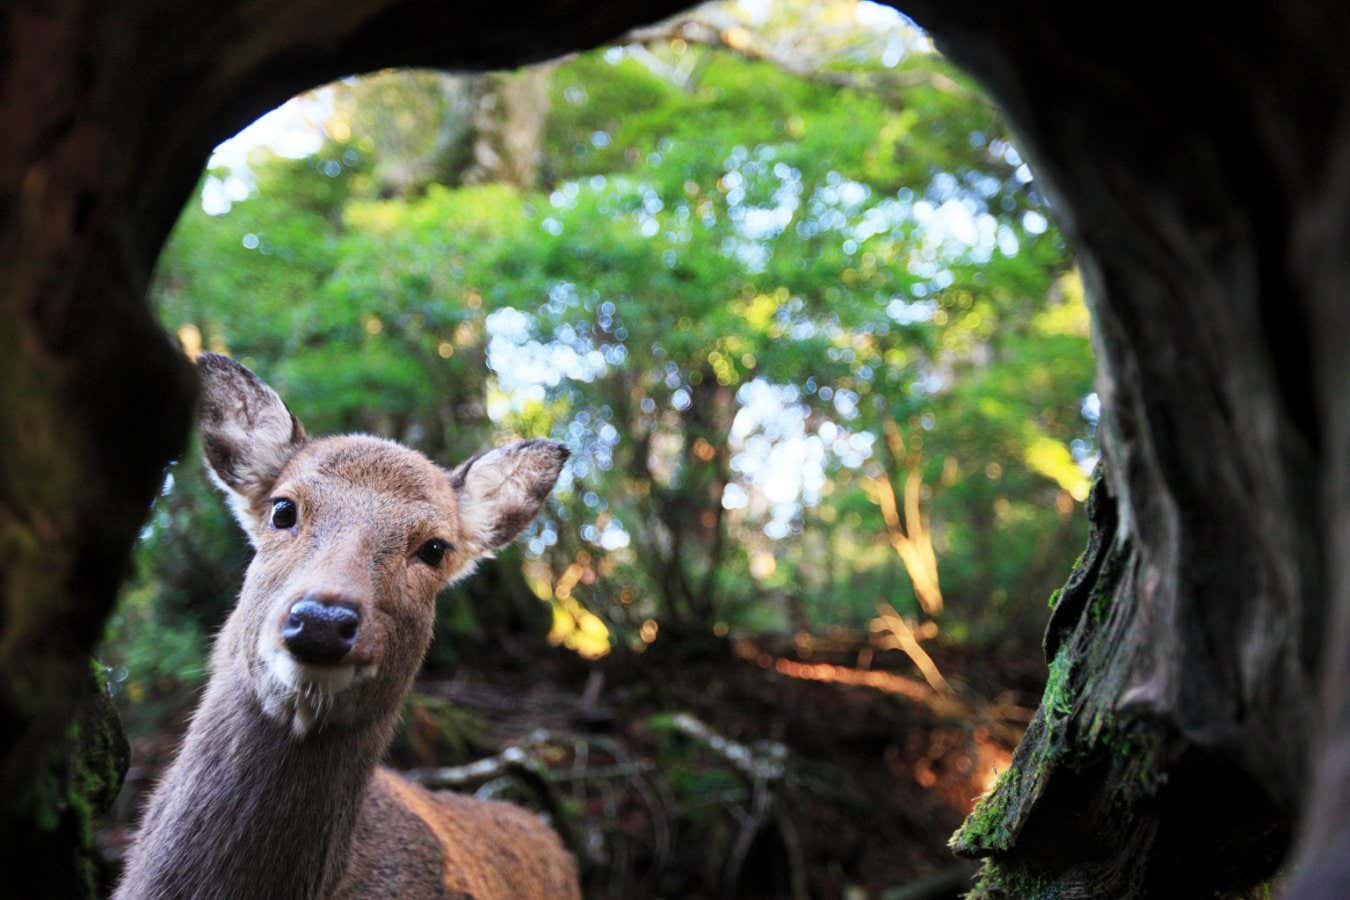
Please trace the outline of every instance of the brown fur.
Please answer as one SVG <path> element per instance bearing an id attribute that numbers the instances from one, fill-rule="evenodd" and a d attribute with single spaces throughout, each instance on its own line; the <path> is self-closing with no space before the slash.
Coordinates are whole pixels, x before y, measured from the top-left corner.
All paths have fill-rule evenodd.
<path id="1" fill-rule="evenodd" d="M 397 713 L 431 639 L 436 592 L 448 581 L 467 573 L 476 559 L 509 541 L 531 519 L 556 479 L 567 451 L 544 441 L 528 441 L 485 453 L 450 474 L 409 448 L 365 435 L 310 440 L 276 394 L 242 366 L 208 353 L 200 362 L 205 391 L 201 421 L 206 457 L 256 549 L 240 598 L 212 650 L 211 678 L 180 752 L 149 803 L 116 897 L 390 897 L 579 898 L 574 864 L 553 832 L 532 814 L 503 804 L 425 791 L 376 766 L 392 736 Z M 284 649 L 279 629 L 297 599 L 317 594 L 352 604 L 362 613 L 357 643 L 338 666 L 304 666 Z M 299 512 L 295 528 L 272 528 L 269 517 L 276 497 L 294 500 Z M 453 544 L 438 567 L 419 560 L 417 549 L 433 537 Z"/>

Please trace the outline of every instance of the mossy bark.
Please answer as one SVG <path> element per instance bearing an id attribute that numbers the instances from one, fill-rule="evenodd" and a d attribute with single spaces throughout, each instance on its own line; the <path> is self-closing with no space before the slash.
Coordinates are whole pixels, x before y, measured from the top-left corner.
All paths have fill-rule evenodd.
<path id="1" fill-rule="evenodd" d="M 510 66 L 589 46 L 677 8 L 678 3 L 527 2 L 510 6 L 430 0 L 370 0 L 336 3 L 302 0 L 265 11 L 243 1 L 201 5 L 130 0 L 20 0 L 0 6 L 0 118 L 6 130 L 0 145 L 0 735 L 0 864 L 8 895 L 79 897 L 91 889 L 81 857 L 87 845 L 81 801 L 68 787 L 90 781 L 79 747 L 98 732 L 84 710 L 101 700 L 90 683 L 87 661 L 114 603 L 132 546 L 169 462 L 184 449 L 195 390 L 192 371 L 154 320 L 145 298 L 152 265 L 215 144 L 298 91 L 355 71 L 414 64 L 469 70 Z"/>
<path id="2" fill-rule="evenodd" d="M 1219 755 L 1198 748 L 1143 704 L 1131 706 L 1128 685 L 1139 632 L 1138 580 L 1140 555 L 1120 527 L 1118 504 L 1100 467 L 1088 505 L 1092 526 L 1089 546 L 1060 592 L 1044 641 L 1049 673 L 1041 704 L 1009 767 L 951 840 L 952 848 L 962 856 L 987 858 L 974 897 L 1099 897 L 1212 895 L 1216 891 L 1244 890 L 1272 877 L 1289 844 L 1291 819 L 1261 799 L 1262 787 Z"/>
<path id="3" fill-rule="evenodd" d="M 1091 306 L 1103 413 L 1100 440 L 1108 465 L 1097 503 L 1095 541 L 1110 541 L 1111 554 L 1090 554 L 1074 574 L 1088 589 L 1062 592 L 1047 641 L 1057 677 L 1005 783 L 956 842 L 962 850 L 992 859 L 984 890 L 1024 896 L 1181 896 L 1250 888 L 1287 860 L 1293 835 L 1301 835 L 1288 890 L 1293 897 L 1350 896 L 1350 403 L 1350 365 L 1346 365 L 1350 286 L 1350 7 L 1331 0 L 1251 3 L 1223 10 L 1184 4 L 1095 5 L 1039 0 L 990 5 L 956 0 L 909 0 L 898 4 L 934 34 L 940 48 L 982 80 L 1015 123 L 1026 155 L 1078 252 Z"/>
<path id="4" fill-rule="evenodd" d="M 0 856 L 4 861 L 6 876 L 5 893 L 12 896 L 96 897 L 100 862 L 94 843 L 94 819 L 109 808 L 120 790 L 129 761 L 129 748 L 97 662 L 92 660 L 64 737 L 52 745 L 43 761 L 31 770 L 32 777 L 5 798 L 11 822 L 21 817 L 28 827 L 7 832 Z"/>

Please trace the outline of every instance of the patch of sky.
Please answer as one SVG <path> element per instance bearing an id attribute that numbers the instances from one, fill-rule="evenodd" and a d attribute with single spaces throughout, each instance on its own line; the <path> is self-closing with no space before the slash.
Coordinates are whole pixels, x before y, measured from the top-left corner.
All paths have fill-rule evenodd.
<path id="1" fill-rule="evenodd" d="M 559 209 L 570 208 L 574 205 L 580 193 L 581 187 L 576 181 L 567 181 L 551 192 L 549 199 L 552 206 Z"/>
<path id="2" fill-rule="evenodd" d="M 805 385 L 805 391 L 793 385 L 774 384 L 763 379 L 755 379 L 741 386 L 736 395 L 738 408 L 729 437 L 732 452 L 731 467 L 737 478 L 725 489 L 722 500 L 725 509 L 745 509 L 748 514 L 765 518 L 764 532 L 776 540 L 789 535 L 803 508 L 818 505 L 826 479 L 826 469 L 832 460 L 851 469 L 861 466 L 872 454 L 875 437 L 867 432 L 851 432 L 837 422 L 828 419 L 812 429 L 813 415 L 801 401 L 803 394 L 814 390 L 814 382 Z M 846 417 L 850 410 L 856 411 L 857 395 L 848 391 L 834 392 L 822 387 L 818 394 L 827 401 L 832 398 L 837 412 Z"/>
<path id="3" fill-rule="evenodd" d="M 1099 423 L 1102 407 L 1100 397 L 1095 391 L 1085 396 L 1081 404 L 1081 414 L 1085 421 L 1095 426 Z"/>
<path id="4" fill-rule="evenodd" d="M 737 391 L 738 410 L 730 434 L 732 453 L 731 467 L 738 475 L 747 508 L 767 519 L 764 530 L 770 538 L 780 539 L 788 534 L 803 505 L 819 504 L 825 481 L 826 452 L 824 442 L 807 429 L 808 411 L 799 401 L 796 389 L 755 378 Z M 723 504 L 729 499 L 724 492 Z"/>
<path id="5" fill-rule="evenodd" d="M 913 398 L 920 399 L 937 394 L 946 387 L 950 379 L 937 371 L 926 369 L 919 372 L 916 378 L 909 386 L 908 391 Z"/>
<path id="6" fill-rule="evenodd" d="M 1076 464 L 1084 474 L 1091 475 L 1095 469 L 1100 459 L 1100 453 L 1093 441 L 1081 438 L 1076 438 L 1070 442 L 1070 452 Z"/>
<path id="7" fill-rule="evenodd" d="M 858 411 L 858 404 L 859 395 L 851 390 L 841 389 L 834 394 L 833 403 L 836 412 L 845 420 L 856 418 Z"/>
<path id="8" fill-rule="evenodd" d="M 559 536 L 556 528 L 552 522 L 545 520 L 536 520 L 526 532 L 527 536 L 526 545 L 528 555 L 535 557 L 542 555 L 547 548 L 556 544 Z"/>
<path id="9" fill-rule="evenodd" d="M 582 539 L 592 544 L 608 551 L 614 551 L 627 547 L 630 542 L 630 537 L 617 520 L 610 518 L 601 525 L 590 523 L 583 524 L 580 530 Z"/>
<path id="10" fill-rule="evenodd" d="M 534 316 L 510 307 L 504 307 L 488 315 L 486 322 L 488 339 L 487 363 L 497 377 L 497 391 L 489 401 L 489 414 L 496 419 L 544 400 L 548 388 L 555 387 L 564 379 L 590 381 L 602 376 L 615 357 L 615 351 L 597 346 L 590 336 L 579 332 L 574 326 L 564 323 L 556 328 L 551 339 L 547 341 L 536 339 L 537 321 Z"/>
<path id="11" fill-rule="evenodd" d="M 898 324 L 907 325 L 930 321 L 937 310 L 938 306 L 936 302 L 931 300 L 923 300 L 907 301 L 899 296 L 891 299 L 886 308 L 887 315 Z"/>
<path id="12" fill-rule="evenodd" d="M 618 430 L 610 421 L 610 412 L 607 408 L 578 410 L 552 435 L 566 444 L 574 455 L 564 471 L 583 481 L 591 469 L 604 470 L 612 469 L 614 449 L 621 440 Z"/>
<path id="13" fill-rule="evenodd" d="M 291 100 L 256 120 L 231 138 L 215 148 L 206 167 L 211 173 L 203 182 L 201 200 L 203 210 L 211 216 L 227 213 L 233 204 L 246 199 L 258 186 L 248 161 L 251 154 L 260 147 L 266 147 L 278 155 L 292 159 L 300 159 L 314 154 L 322 147 L 325 139 L 324 123 L 331 117 L 334 106 L 333 88 L 322 88 Z"/>

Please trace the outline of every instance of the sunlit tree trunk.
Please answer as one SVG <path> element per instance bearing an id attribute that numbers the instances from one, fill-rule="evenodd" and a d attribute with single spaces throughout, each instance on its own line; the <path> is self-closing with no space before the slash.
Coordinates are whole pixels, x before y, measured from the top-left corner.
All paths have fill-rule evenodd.
<path id="1" fill-rule="evenodd" d="M 433 184 L 506 184 L 527 192 L 538 184 L 542 141 L 549 108 L 551 69 L 542 65 L 511 73 L 450 74 L 417 72 L 391 72 L 344 87 L 343 112 L 373 148 L 376 175 L 384 195 L 411 199 Z M 393 433 L 450 465 L 491 445 L 492 427 L 485 410 L 488 387 L 487 332 L 481 317 L 461 323 L 444 341 L 459 363 L 450 369 L 433 356 L 426 360 L 426 371 L 439 374 L 437 392 L 444 401 L 425 419 Z M 549 628 L 549 612 L 531 592 L 522 572 L 523 553 L 515 546 L 480 564 L 475 578 L 456 588 L 455 595 L 470 606 L 480 637 L 494 643 L 511 634 L 543 635 Z M 446 302 L 482 297 L 491 285 L 469 285 L 463 297 L 441 298 Z M 409 336 L 408 347 L 419 346 L 415 336 Z M 455 635 L 455 642 L 463 644 L 468 636 Z"/>
<path id="2" fill-rule="evenodd" d="M 938 577 L 937 559 L 926 514 L 922 511 L 922 493 L 923 485 L 920 455 L 906 450 L 903 437 L 894 421 L 888 420 L 884 423 L 886 464 L 868 485 L 870 497 L 881 511 L 888 539 L 903 564 L 921 609 L 929 618 L 936 619 L 942 612 L 943 600 Z M 895 483 L 903 475 L 903 499 L 897 496 Z"/>
<path id="3" fill-rule="evenodd" d="M 726 551 L 726 525 L 722 497 L 730 478 L 729 435 L 734 413 L 734 398 L 730 389 L 719 383 L 712 367 L 706 366 L 700 374 L 702 378 L 692 386 L 690 405 L 683 418 L 683 446 L 679 487 L 666 498 L 672 525 L 681 531 L 686 551 L 676 561 L 683 571 L 690 608 L 695 611 L 694 625 L 707 629 L 720 603 L 716 579 Z"/>
<path id="4" fill-rule="evenodd" d="M 422 194 L 430 184 L 509 184 L 527 191 L 539 183 L 543 138 L 550 106 L 551 66 L 539 65 L 508 73 L 455 74 L 420 71 L 392 71 L 335 86 L 335 109 L 329 129 L 369 144 L 374 153 L 374 173 L 381 196 L 408 198 Z"/>

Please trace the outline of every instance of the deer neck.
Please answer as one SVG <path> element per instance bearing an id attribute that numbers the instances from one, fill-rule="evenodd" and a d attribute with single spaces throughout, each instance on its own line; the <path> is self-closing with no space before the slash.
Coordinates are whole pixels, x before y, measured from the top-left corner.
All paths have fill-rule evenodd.
<path id="1" fill-rule="evenodd" d="M 193 719 L 181 751 L 151 800 L 117 897 L 229 897 L 310 898 L 330 895 L 343 874 L 363 796 L 377 764 L 391 738 L 396 716 L 358 728 L 316 729 L 297 740 L 288 726 L 266 716 L 252 691 L 213 678 Z"/>

